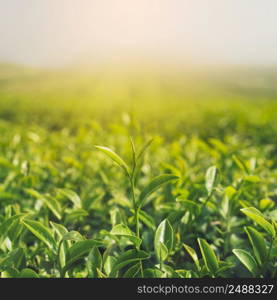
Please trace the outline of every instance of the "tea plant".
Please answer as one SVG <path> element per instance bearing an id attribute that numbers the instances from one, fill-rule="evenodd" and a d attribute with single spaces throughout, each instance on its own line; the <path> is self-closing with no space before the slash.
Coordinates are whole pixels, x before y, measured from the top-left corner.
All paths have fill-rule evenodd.
<path id="1" fill-rule="evenodd" d="M 39 76 L 34 79 L 30 78 L 23 82 L 11 79 L 1 82 L 0 101 L 0 277 L 67 278 L 72 277 L 89 278 L 156 277 L 160 278 L 247 277 L 276 278 L 277 262 L 277 207 L 277 167 L 276 153 L 277 138 L 277 107 L 275 101 L 259 99 L 237 99 L 234 95 L 229 99 L 205 90 L 205 101 L 181 101 L 185 96 L 194 98 L 184 90 L 180 81 L 168 84 L 166 89 L 162 83 L 151 83 L 150 87 L 140 81 L 133 83 L 135 105 L 126 105 L 129 91 L 126 86 L 94 83 L 89 97 L 96 97 L 97 101 L 85 102 L 74 89 L 80 91 L 74 83 L 63 88 L 64 94 L 53 86 L 53 93 L 48 89 L 47 78 L 43 76 L 44 86 L 36 85 Z M 111 105 L 110 99 L 122 98 L 124 102 L 116 101 Z M 74 94 L 77 98 L 75 102 L 70 99 Z M 44 101 L 33 101 L 41 96 Z M 103 91 L 108 85 L 112 91 Z M 109 146 L 92 146 L 96 144 Z"/>
<path id="2" fill-rule="evenodd" d="M 165 173 L 152 178 L 144 170 L 145 156 L 153 141 L 147 142 L 139 152 L 131 139 L 131 158 L 129 164 L 108 147 L 94 146 L 98 151 L 104 154 L 102 161 L 107 157 L 121 169 L 123 176 L 118 176 L 114 173 L 119 190 L 123 184 L 123 194 L 114 193 L 113 189 L 107 187 L 114 177 L 102 173 L 97 180 L 100 187 L 106 189 L 106 194 L 92 195 L 85 201 L 74 191 L 66 186 L 49 188 L 41 185 L 40 192 L 32 188 L 34 178 L 30 170 L 25 171 L 25 161 L 14 166 L 11 178 L 18 178 L 12 181 L 7 176 L 2 186 L 2 197 L 15 192 L 24 199 L 22 203 L 4 198 L 6 202 L 0 228 L 1 258 L 0 265 L 2 277 L 174 277 L 231 277 L 238 271 L 240 276 L 271 277 L 276 276 L 276 258 L 277 254 L 276 231 L 276 220 L 274 216 L 274 202 L 267 197 L 259 201 L 257 206 L 266 213 L 248 205 L 253 193 L 258 193 L 257 186 L 261 180 L 258 175 L 250 174 L 237 178 L 230 186 L 224 187 L 223 171 L 219 167 L 211 166 L 203 173 L 200 186 L 173 165 L 165 165 Z M 245 170 L 247 163 L 231 156 L 228 160 L 236 170 Z M 104 221 L 102 229 L 95 230 L 100 223 Z M 105 220 L 110 213 L 110 221 Z M 51 171 L 45 167 L 44 172 Z M 6 164 L 9 170 L 12 165 Z"/>

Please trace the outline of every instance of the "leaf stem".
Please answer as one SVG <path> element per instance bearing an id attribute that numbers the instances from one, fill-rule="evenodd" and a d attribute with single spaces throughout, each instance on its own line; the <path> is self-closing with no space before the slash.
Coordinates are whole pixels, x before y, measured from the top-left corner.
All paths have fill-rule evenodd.
<path id="1" fill-rule="evenodd" d="M 132 199 L 134 212 L 136 228 L 136 235 L 139 239 L 140 238 L 139 225 L 139 209 L 140 211 L 139 207 L 137 207 L 135 195 L 135 188 L 134 179 L 132 176 L 130 177 L 131 189 Z"/>
<path id="2" fill-rule="evenodd" d="M 264 270 L 262 271 L 266 270 L 266 268 L 270 260 L 271 251 L 272 249 L 275 238 L 273 236 L 271 239 L 269 250 L 268 250 L 266 259 L 262 269 Z"/>
<path id="3" fill-rule="evenodd" d="M 213 195 L 214 191 L 213 189 L 212 191 L 208 196 L 205 201 L 202 205 L 202 209 L 206 207 L 207 204 Z"/>

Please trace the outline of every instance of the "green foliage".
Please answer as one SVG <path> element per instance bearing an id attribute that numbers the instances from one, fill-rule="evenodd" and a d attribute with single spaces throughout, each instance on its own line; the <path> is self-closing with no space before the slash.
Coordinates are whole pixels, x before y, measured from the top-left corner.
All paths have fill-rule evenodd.
<path id="1" fill-rule="evenodd" d="M 132 242 L 137 248 L 139 247 L 142 241 L 141 240 L 141 239 L 136 236 L 126 225 L 122 224 L 116 224 L 112 229 L 111 233 L 112 235 L 121 236 L 126 238 Z"/>
<path id="2" fill-rule="evenodd" d="M 206 173 L 205 178 L 206 183 L 205 184 L 208 194 L 209 195 L 211 195 L 215 186 L 217 177 L 218 177 L 218 172 L 216 167 L 214 166 L 213 166 L 209 168 Z"/>
<path id="3" fill-rule="evenodd" d="M 216 273 L 219 267 L 218 260 L 213 250 L 209 244 L 203 239 L 198 238 L 198 242 L 201 252 L 205 265 L 208 271 L 214 276 Z"/>
<path id="4" fill-rule="evenodd" d="M 221 95 L 210 87 L 208 91 L 201 87 L 189 92 L 184 89 L 185 84 L 190 90 L 191 83 L 187 84 L 176 76 L 173 81 L 161 79 L 149 84 L 130 77 L 131 87 L 120 83 L 99 84 L 101 76 L 88 81 L 94 91 L 76 85 L 66 83 L 66 88 L 57 89 L 58 81 L 53 80 L 50 90 L 47 79 L 38 74 L 33 78 L 31 74 L 22 81 L 0 78 L 0 277 L 31 278 L 74 277 L 105 278 L 172 277 L 184 278 L 217 277 L 259 277 L 268 278 L 277 276 L 277 209 L 276 205 L 277 195 L 276 185 L 277 173 L 276 147 L 277 141 L 277 101 L 266 100 L 252 101 L 253 94 L 247 99 L 236 97 L 234 91 L 228 100 L 227 92 Z M 196 100 L 187 102 L 184 95 Z M 92 146 L 105 144 L 110 147 Z M 249 91 L 244 90 L 244 98 Z"/>
<path id="5" fill-rule="evenodd" d="M 100 252 L 97 247 L 93 247 L 89 253 L 89 254 L 87 258 L 87 266 L 89 277 L 93 278 L 97 278 L 99 275 L 99 270 L 101 273 L 103 265 L 103 260 Z"/>
<path id="6" fill-rule="evenodd" d="M 160 261 L 164 261 L 170 253 L 172 251 L 173 245 L 173 229 L 171 225 L 167 219 L 166 219 L 161 222 L 156 231 L 155 235 L 154 246 L 157 258 Z"/>
<path id="7" fill-rule="evenodd" d="M 141 207 L 142 207 L 146 198 L 161 186 L 166 183 L 170 182 L 170 181 L 178 179 L 178 177 L 174 175 L 166 174 L 162 175 L 160 175 L 151 180 L 149 184 L 142 190 L 138 200 L 138 206 Z"/>
<path id="8" fill-rule="evenodd" d="M 95 146 L 95 148 L 103 152 L 104 153 L 116 163 L 128 174 L 129 174 L 129 169 L 127 165 L 120 156 L 115 153 L 115 152 L 110 149 L 106 147 L 100 146 Z"/>
<path id="9" fill-rule="evenodd" d="M 259 210 L 253 207 L 247 207 L 249 208 L 245 208 L 241 209 L 242 212 L 251 219 L 258 224 L 273 237 L 277 234 L 276 233 L 273 225 L 268 222 L 263 215 Z"/>
<path id="10" fill-rule="evenodd" d="M 69 248 L 66 254 L 66 258 L 67 257 L 65 269 L 68 269 L 73 263 L 82 258 L 87 254 L 90 252 L 93 247 L 102 246 L 103 244 L 103 242 L 96 240 L 91 239 L 89 240 L 79 241 L 75 243 L 74 244 L 74 245 Z"/>
<path id="11" fill-rule="evenodd" d="M 46 244 L 51 250 L 55 251 L 56 247 L 57 246 L 51 230 L 47 227 L 41 223 L 36 221 L 25 219 L 23 219 L 25 220 L 20 222 L 33 234 L 40 240 Z"/>
<path id="12" fill-rule="evenodd" d="M 253 275 L 254 276 L 256 276 L 258 271 L 258 267 L 256 262 L 252 255 L 248 252 L 244 250 L 240 249 L 234 249 L 233 252 L 236 256 L 241 262 Z"/>
<path id="13" fill-rule="evenodd" d="M 260 266 L 261 265 L 266 262 L 267 258 L 267 253 L 268 253 L 266 244 L 265 240 L 262 235 L 262 234 L 250 226 L 245 228 L 252 246 L 255 257 Z"/>

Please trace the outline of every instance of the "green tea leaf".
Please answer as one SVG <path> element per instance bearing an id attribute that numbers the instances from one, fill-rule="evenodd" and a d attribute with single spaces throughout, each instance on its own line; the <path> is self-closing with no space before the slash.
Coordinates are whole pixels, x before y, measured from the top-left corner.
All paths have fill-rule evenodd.
<path id="1" fill-rule="evenodd" d="M 230 213 L 231 201 L 236 193 L 237 193 L 236 189 L 235 189 L 231 186 L 229 186 L 225 188 L 224 195 L 221 204 L 221 208 L 220 212 L 222 216 L 226 219 Z"/>
<path id="2" fill-rule="evenodd" d="M 0 259 L 0 272 L 1 270 L 5 270 L 8 268 L 19 268 L 20 264 L 21 266 L 22 261 L 24 258 L 25 257 L 24 252 L 22 248 L 18 248 L 9 252 L 5 257 Z"/>
<path id="3" fill-rule="evenodd" d="M 253 207 L 247 207 L 239 210 L 242 212 L 251 219 L 259 225 L 273 237 L 274 237 L 276 233 L 274 228 L 273 225 L 268 222 L 260 211 Z"/>
<path id="4" fill-rule="evenodd" d="M 235 265 L 232 263 L 227 262 L 223 261 L 219 261 L 219 267 L 217 271 L 217 276 L 220 276 L 221 273 L 225 272 L 225 271 L 230 269 L 234 267 Z"/>
<path id="5" fill-rule="evenodd" d="M 162 262 L 163 261 L 165 261 L 169 254 L 169 251 L 165 244 L 163 242 L 159 242 L 159 246 L 155 248 L 155 251 L 157 259 Z"/>
<path id="6" fill-rule="evenodd" d="M 128 174 L 130 174 L 129 172 L 129 168 L 122 158 L 112 150 L 107 147 L 99 146 L 95 146 L 96 148 L 104 153 L 109 157 L 117 164 Z"/>
<path id="7" fill-rule="evenodd" d="M 258 268 L 257 264 L 255 260 L 252 256 L 251 254 L 244 250 L 240 249 L 235 249 L 232 251 L 244 266 L 255 276 L 257 275 Z"/>
<path id="8" fill-rule="evenodd" d="M 80 208 L 82 207 L 82 203 L 80 198 L 77 193 L 69 189 L 62 188 L 64 189 L 57 189 L 58 193 L 61 195 L 62 195 L 67 198 L 73 203 L 76 208 Z"/>
<path id="9" fill-rule="evenodd" d="M 213 250 L 209 244 L 204 239 L 198 238 L 197 240 L 199 245 L 202 256 L 204 260 L 205 265 L 210 272 L 214 275 L 215 275 L 219 267 L 218 260 Z"/>
<path id="10" fill-rule="evenodd" d="M 192 271 L 188 270 L 176 270 L 176 272 L 180 278 L 192 278 Z"/>
<path id="11" fill-rule="evenodd" d="M 92 250 L 93 247 L 97 247 L 102 246 L 104 245 L 103 241 L 99 240 L 89 239 L 91 240 L 86 240 L 77 242 L 72 246 L 69 248 L 67 253 L 66 256 L 67 257 L 65 269 L 67 269 L 75 262 L 80 259 L 81 259 Z"/>
<path id="12" fill-rule="evenodd" d="M 183 244 L 184 247 L 193 260 L 196 266 L 198 271 L 200 270 L 200 266 L 197 254 L 194 249 L 189 246 L 185 244 Z"/>
<path id="13" fill-rule="evenodd" d="M 144 278 L 162 278 L 164 274 L 162 271 L 156 268 L 149 268 L 145 270 L 144 273 Z"/>
<path id="14" fill-rule="evenodd" d="M 261 199 L 259 202 L 259 208 L 263 211 L 267 209 L 270 209 L 274 207 L 275 206 L 275 202 L 272 199 L 268 198 L 263 198 L 265 199 Z"/>
<path id="15" fill-rule="evenodd" d="M 43 198 L 43 195 L 37 191 L 33 189 L 29 188 L 24 189 L 25 192 L 31 196 L 37 199 Z"/>
<path id="16" fill-rule="evenodd" d="M 97 277 L 100 278 L 107 278 L 107 275 L 105 274 L 97 268 Z"/>
<path id="17" fill-rule="evenodd" d="M 267 249 L 265 241 L 262 235 L 255 229 L 251 227 L 246 227 L 245 230 L 248 235 L 250 241 L 253 248 L 253 250 L 257 261 L 261 266 L 267 259 Z"/>
<path id="18" fill-rule="evenodd" d="M 135 278 L 140 272 L 140 263 L 137 263 L 132 266 L 124 273 L 123 278 Z"/>
<path id="19" fill-rule="evenodd" d="M 111 234 L 116 235 L 131 236 L 135 234 L 130 230 L 128 226 L 124 224 L 118 224 L 114 226 L 111 231 Z"/>
<path id="20" fill-rule="evenodd" d="M 211 194 L 215 186 L 218 174 L 218 172 L 216 166 L 211 166 L 207 171 L 205 177 L 205 183 L 208 194 L 208 195 L 212 195 Z"/>
<path id="21" fill-rule="evenodd" d="M 122 254 L 117 258 L 116 262 L 113 267 L 112 271 L 110 275 L 111 277 L 115 277 L 116 273 L 121 269 L 127 265 L 134 262 L 147 259 L 151 256 L 146 252 L 141 250 L 131 249 L 132 250 L 128 250 Z"/>
<path id="22" fill-rule="evenodd" d="M 55 251 L 57 246 L 55 240 L 53 236 L 54 236 L 51 230 L 40 222 L 26 219 L 25 219 L 20 222 L 24 225 L 24 226 L 40 240 L 48 246 L 51 250 Z"/>
<path id="23" fill-rule="evenodd" d="M 113 256 L 108 255 L 104 261 L 104 270 L 107 275 L 111 275 L 109 274 L 111 273 L 113 268 L 116 263 L 116 258 Z"/>
<path id="24" fill-rule="evenodd" d="M 157 229 L 156 228 L 156 227 L 155 223 L 154 218 L 152 218 L 149 214 L 148 215 L 145 211 L 139 210 L 139 220 L 141 220 L 145 225 L 153 230 Z M 134 209 L 129 210 L 133 213 L 134 216 L 135 212 Z"/>
<path id="25" fill-rule="evenodd" d="M 174 175 L 168 174 L 162 174 L 164 175 L 160 175 L 151 180 L 149 184 L 143 189 L 139 197 L 138 202 L 138 207 L 142 207 L 146 198 L 155 191 L 163 185 L 173 180 L 177 180 L 179 177 Z"/>
<path id="26" fill-rule="evenodd" d="M 173 246 L 173 229 L 171 225 L 167 219 L 164 219 L 160 224 L 157 229 L 155 234 L 154 245 L 156 255 L 159 261 L 160 259 L 163 261 L 165 260 L 172 250 Z"/>
<path id="27" fill-rule="evenodd" d="M 99 275 L 98 274 L 97 270 L 100 271 L 102 270 L 103 264 L 103 260 L 101 254 L 98 249 L 97 247 L 93 247 L 89 253 L 86 264 L 90 278 L 95 278 Z"/>
<path id="28" fill-rule="evenodd" d="M 140 238 L 136 237 L 135 233 L 134 233 L 129 229 L 127 225 L 123 224 L 118 224 L 113 227 L 111 232 L 109 232 L 113 235 L 121 236 L 126 238 L 130 240 L 135 246 L 135 247 L 139 247 L 142 241 Z"/>
<path id="29" fill-rule="evenodd" d="M 5 239 L 8 235 L 10 230 L 15 223 L 19 222 L 20 219 L 24 216 L 26 216 L 26 214 L 22 214 L 17 214 L 5 220 L 0 226 L 0 248 Z"/>
<path id="30" fill-rule="evenodd" d="M 79 220 L 84 217 L 88 216 L 88 212 L 86 210 L 82 209 L 74 209 L 72 212 L 67 214 L 65 218 L 65 224 L 73 223 Z"/>
<path id="31" fill-rule="evenodd" d="M 153 230 L 155 230 L 156 227 L 154 218 L 148 214 L 144 211 L 140 210 L 139 213 L 139 219 L 147 226 Z"/>
<path id="32" fill-rule="evenodd" d="M 65 233 L 62 238 L 63 241 L 69 240 L 74 241 L 81 241 L 86 239 L 78 232 L 76 231 L 71 231 L 66 233 Z"/>
<path id="33" fill-rule="evenodd" d="M 68 231 L 63 225 L 50 221 L 50 225 L 52 226 L 58 237 L 58 241 L 60 241 L 65 234 L 69 232 Z"/>
<path id="34" fill-rule="evenodd" d="M 249 176 L 245 176 L 244 179 L 245 181 L 253 183 L 257 183 L 261 181 L 261 180 L 258 176 L 252 175 L 247 175 Z"/>
<path id="35" fill-rule="evenodd" d="M 20 278 L 39 278 L 39 276 L 34 270 L 27 268 L 26 268 L 22 270 L 21 271 L 19 275 Z"/>
<path id="36" fill-rule="evenodd" d="M 20 273 L 16 268 L 6 268 L 5 270 L 1 272 L 1 278 L 18 278 Z"/>
<path id="37" fill-rule="evenodd" d="M 44 196 L 43 199 L 44 202 L 52 213 L 60 220 L 62 217 L 61 212 L 61 208 L 60 204 L 55 198 L 48 196 Z"/>
<path id="38" fill-rule="evenodd" d="M 179 278 L 178 272 L 177 274 L 176 272 L 171 266 L 164 264 L 160 265 L 156 265 L 156 267 L 161 267 L 161 269 L 164 273 L 165 274 L 161 277 L 172 278 Z"/>
<path id="39" fill-rule="evenodd" d="M 65 236 L 68 232 L 68 231 L 63 225 L 55 223 L 50 221 L 50 224 L 53 228 L 57 236 L 57 241 L 59 244 L 58 250 L 59 262 L 61 268 L 63 268 L 65 266 L 66 262 L 66 253 L 69 246 L 69 242 L 65 243 L 63 243 L 63 236 Z"/>
<path id="40" fill-rule="evenodd" d="M 240 159 L 237 155 L 233 155 L 232 157 L 235 163 L 245 174 L 249 174 L 249 171 L 246 165 L 243 160 Z"/>

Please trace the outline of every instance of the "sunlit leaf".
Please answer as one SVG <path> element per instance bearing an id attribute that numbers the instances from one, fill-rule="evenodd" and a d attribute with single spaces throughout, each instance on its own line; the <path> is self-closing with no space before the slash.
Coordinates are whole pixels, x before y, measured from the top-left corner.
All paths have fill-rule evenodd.
<path id="1" fill-rule="evenodd" d="M 156 231 L 155 235 L 154 246 L 156 255 L 158 259 L 164 261 L 167 257 L 168 255 L 171 251 L 173 247 L 173 229 L 171 225 L 167 219 L 165 219 L 165 220 L 161 222 Z"/>
<path id="2" fill-rule="evenodd" d="M 62 195 L 67 198 L 73 203 L 76 208 L 80 208 L 82 207 L 82 203 L 80 198 L 77 193 L 69 189 L 68 189 L 62 188 L 64 189 L 57 189 L 57 191 L 58 191 L 60 195 Z"/>
<path id="3" fill-rule="evenodd" d="M 218 174 L 218 170 L 217 170 L 216 166 L 212 166 L 206 171 L 205 180 L 205 185 L 209 196 L 211 194 L 216 184 Z"/>
<path id="4" fill-rule="evenodd" d="M 244 250 L 240 249 L 234 249 L 233 252 L 240 261 L 254 276 L 257 274 L 258 268 L 257 264 L 255 260 L 251 254 Z"/>
<path id="5" fill-rule="evenodd" d="M 194 249 L 189 246 L 185 244 L 183 244 L 184 247 L 193 260 L 198 270 L 200 270 L 200 266 L 197 254 Z"/>
<path id="6" fill-rule="evenodd" d="M 241 209 L 241 213 L 242 212 L 251 219 L 258 224 L 272 236 L 275 236 L 276 233 L 274 229 L 273 225 L 268 222 L 260 211 L 253 207 L 249 207 Z"/>
<path id="7" fill-rule="evenodd" d="M 107 147 L 99 146 L 95 146 L 97 149 L 104 153 L 109 157 L 117 164 L 128 174 L 129 174 L 129 168 L 122 158 L 112 150 Z"/>
<path id="8" fill-rule="evenodd" d="M 113 227 L 110 233 L 113 235 L 122 236 L 128 239 L 137 247 L 139 247 L 141 243 L 142 242 L 140 238 L 136 237 L 136 235 L 129 229 L 127 225 L 123 224 L 118 224 Z"/>
<path id="9" fill-rule="evenodd" d="M 53 236 L 53 232 L 47 227 L 41 223 L 40 222 L 26 219 L 25 219 L 21 221 L 24 226 L 40 240 L 47 245 L 50 249 L 55 251 L 56 249 L 56 242 Z"/>
<path id="10" fill-rule="evenodd" d="M 247 233 L 254 251 L 255 257 L 259 264 L 262 265 L 267 259 L 267 249 L 265 241 L 262 235 L 255 229 L 249 226 L 250 227 L 246 227 L 245 229 Z"/>
<path id="11" fill-rule="evenodd" d="M 219 266 L 218 264 L 218 260 L 213 250 L 209 244 L 204 239 L 198 238 L 198 242 L 201 252 L 203 258 L 206 266 L 209 271 L 213 274 L 215 274 L 217 271 Z"/>

